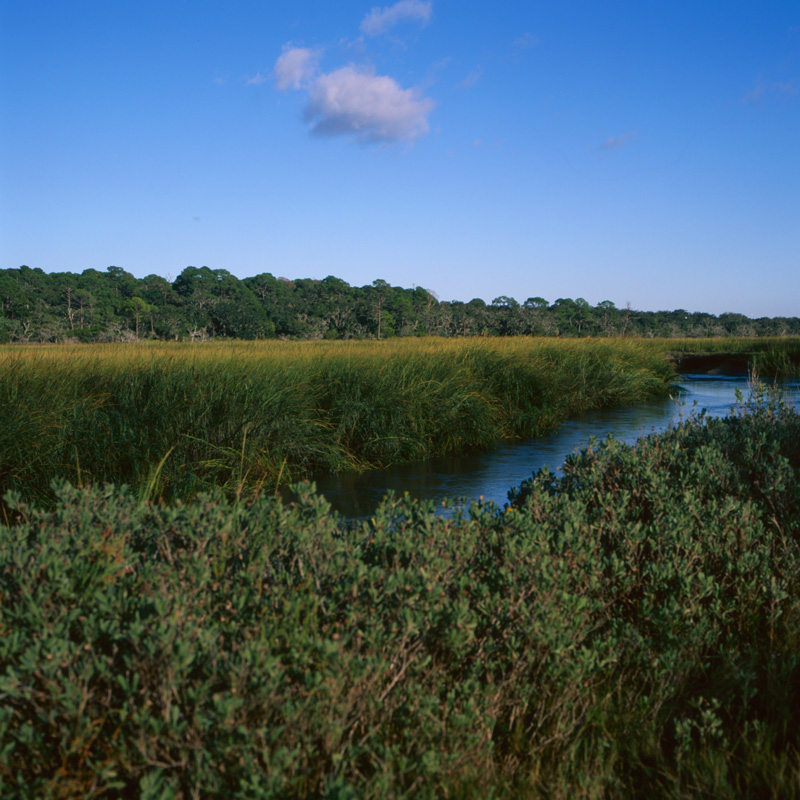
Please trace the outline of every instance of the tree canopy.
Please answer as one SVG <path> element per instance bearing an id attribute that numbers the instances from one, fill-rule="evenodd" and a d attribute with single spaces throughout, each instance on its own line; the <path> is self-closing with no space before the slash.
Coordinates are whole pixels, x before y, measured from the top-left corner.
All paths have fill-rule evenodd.
<path id="1" fill-rule="evenodd" d="M 541 296 L 530 296 L 522 303 L 507 295 L 498 295 L 489 305 L 479 297 L 465 303 L 440 301 L 434 292 L 422 287 L 402 288 L 379 278 L 366 286 L 354 287 L 338 277 L 289 279 L 266 272 L 242 280 L 223 269 L 187 266 L 174 281 L 154 274 L 139 279 L 118 266 L 110 266 L 103 272 L 89 268 L 80 273 L 47 273 L 39 268 L 22 267 L 0 270 L 0 342 L 123 341 L 147 338 L 200 341 L 218 337 L 249 339 L 275 338 L 310 339 L 385 338 L 396 336 L 542 335 L 568 337 L 601 336 L 664 336 L 697 337 L 714 336 L 800 335 L 800 318 L 751 318 L 730 312 L 716 316 L 705 312 L 623 310 L 607 299 L 593 306 L 583 298 L 558 298 L 551 304 Z"/>

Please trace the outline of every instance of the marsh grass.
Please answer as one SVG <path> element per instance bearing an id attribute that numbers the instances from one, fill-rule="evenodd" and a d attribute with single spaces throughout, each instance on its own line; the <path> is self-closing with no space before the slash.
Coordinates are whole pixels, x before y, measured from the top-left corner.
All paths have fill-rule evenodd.
<path id="1" fill-rule="evenodd" d="M 21 490 L 29 499 L 45 499 L 53 478 L 66 478 L 76 484 L 127 483 L 148 497 L 184 498 L 215 485 L 232 494 L 257 486 L 270 490 L 316 472 L 373 468 L 439 454 L 484 448 L 501 438 L 538 435 L 565 418 L 588 409 L 632 403 L 665 393 L 673 374 L 658 346 L 642 341 L 562 341 L 519 338 L 486 340 L 398 339 L 379 342 L 247 342 L 26 347 L 0 348 L 0 488 Z"/>
<path id="2" fill-rule="evenodd" d="M 675 354 L 726 354 L 747 356 L 750 369 L 767 379 L 794 377 L 800 377 L 800 337 L 711 337 L 706 339 L 694 339 L 690 338 L 680 339 L 660 340 L 669 351 Z"/>
<path id="3" fill-rule="evenodd" d="M 658 342 L 667 349 L 676 352 L 687 352 L 710 353 L 716 352 L 729 353 L 746 353 L 751 354 L 774 351 L 779 351 L 797 354 L 800 350 L 800 337 L 788 337 L 722 337 L 657 339 L 649 341 Z"/>

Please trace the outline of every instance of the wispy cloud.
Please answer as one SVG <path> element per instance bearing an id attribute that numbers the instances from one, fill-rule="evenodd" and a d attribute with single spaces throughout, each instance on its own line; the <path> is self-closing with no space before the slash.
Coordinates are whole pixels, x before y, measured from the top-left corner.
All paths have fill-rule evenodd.
<path id="1" fill-rule="evenodd" d="M 610 137 L 600 145 L 600 149 L 607 150 L 618 149 L 628 145 L 637 134 L 637 130 L 633 130 L 621 135 L 617 137 Z"/>
<path id="2" fill-rule="evenodd" d="M 245 85 L 259 85 L 265 83 L 270 80 L 269 75 L 263 75 L 260 71 L 254 75 L 245 77 Z"/>
<path id="3" fill-rule="evenodd" d="M 526 50 L 536 46 L 541 42 L 540 38 L 527 32 L 514 40 L 512 44 L 513 49 L 518 52 Z"/>
<path id="4" fill-rule="evenodd" d="M 399 23 L 406 21 L 417 21 L 426 24 L 430 19 L 432 12 L 432 0 L 401 0 L 393 5 L 381 8 L 375 7 L 366 15 L 361 24 L 360 29 L 365 36 L 374 36 L 384 33 Z"/>
<path id="5" fill-rule="evenodd" d="M 349 65 L 326 73 L 318 71 L 316 58 L 306 49 L 286 47 L 275 66 L 276 84 L 281 90 L 302 89 L 309 94 L 304 116 L 314 134 L 330 136 L 349 136 L 362 143 L 391 143 L 415 140 L 429 131 L 428 117 L 434 106 L 433 101 L 413 89 L 404 89 L 392 78 L 375 74 L 372 70 Z"/>
<path id="6" fill-rule="evenodd" d="M 276 62 L 274 70 L 277 87 L 282 90 L 293 89 L 298 89 L 306 86 L 316 73 L 319 56 L 319 52 L 304 48 L 299 48 L 286 45 L 281 55 Z"/>
<path id="7" fill-rule="evenodd" d="M 487 146 L 494 148 L 502 147 L 508 140 L 506 138 L 489 143 L 487 143 L 482 139 L 478 138 L 472 141 L 472 147 L 477 148 Z"/>
<path id="8" fill-rule="evenodd" d="M 748 104 L 757 103 L 763 99 L 766 90 L 763 84 L 759 84 L 748 92 L 741 98 L 741 102 Z"/>
<path id="9" fill-rule="evenodd" d="M 748 104 L 757 104 L 771 96 L 785 98 L 800 94 L 800 82 L 796 79 L 792 79 L 784 82 L 761 82 L 748 92 L 741 98 L 741 102 Z"/>
<path id="10" fill-rule="evenodd" d="M 482 76 L 482 67 L 478 67 L 468 74 L 466 78 L 457 84 L 457 88 L 466 89 L 473 87 L 479 81 Z"/>

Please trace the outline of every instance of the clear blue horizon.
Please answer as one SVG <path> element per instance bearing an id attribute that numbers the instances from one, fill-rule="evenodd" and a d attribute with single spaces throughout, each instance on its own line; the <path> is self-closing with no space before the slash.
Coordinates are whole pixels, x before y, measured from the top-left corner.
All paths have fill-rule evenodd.
<path id="1" fill-rule="evenodd" d="M 264 272 L 291 278 L 336 276 L 357 287 L 382 278 L 395 286 L 424 286 L 444 300 L 580 297 L 643 309 L 745 313 L 749 316 L 800 316 L 800 6 L 795 2 L 634 3 L 488 4 L 447 0 L 408 0 L 376 6 L 370 3 L 152 2 L 13 0 L 0 6 L 0 239 L 1 269 L 27 264 L 53 273 L 120 266 L 135 275 L 175 276 L 188 265 L 226 269 L 241 278 Z"/>

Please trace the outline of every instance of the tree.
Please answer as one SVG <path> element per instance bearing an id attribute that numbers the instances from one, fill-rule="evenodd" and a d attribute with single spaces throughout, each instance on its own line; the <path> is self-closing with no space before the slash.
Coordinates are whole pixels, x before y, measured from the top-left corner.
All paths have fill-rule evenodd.
<path id="1" fill-rule="evenodd" d="M 560 336 L 566 333 L 572 334 L 574 322 L 578 309 L 574 300 L 570 298 L 558 298 L 549 309 L 553 313 L 558 323 L 558 332 Z"/>
<path id="2" fill-rule="evenodd" d="M 106 271 L 115 293 L 122 295 L 124 297 L 130 297 L 135 293 L 137 286 L 137 281 L 135 277 L 118 266 L 109 266 Z"/>
<path id="3" fill-rule="evenodd" d="M 332 276 L 328 276 L 319 283 L 319 315 L 324 317 L 326 321 L 326 331 L 324 335 L 328 338 L 343 338 L 352 332 L 352 325 L 355 319 L 355 298 L 353 288 L 346 282 Z"/>
<path id="4" fill-rule="evenodd" d="M 0 274 L 0 315 L 10 320 L 23 318 L 27 316 L 27 312 L 30 307 L 30 299 L 20 284 L 19 278 L 11 269 Z"/>
<path id="5" fill-rule="evenodd" d="M 203 337 L 206 330 L 213 336 L 220 335 L 229 337 L 251 339 L 274 336 L 275 328 L 256 297 L 246 284 L 240 281 L 225 269 L 212 270 L 206 266 L 199 268 L 190 266 L 183 270 L 173 284 L 174 291 L 181 297 L 188 312 L 190 338 Z"/>
<path id="6" fill-rule="evenodd" d="M 495 325 L 495 332 L 500 335 L 516 335 L 520 333 L 522 329 L 522 318 L 519 304 L 514 298 L 506 296 L 499 296 L 492 301 L 491 307 Z"/>
<path id="7" fill-rule="evenodd" d="M 384 303 L 385 303 L 388 291 L 391 287 L 385 280 L 377 279 L 372 284 L 375 290 L 374 297 L 374 306 L 376 310 L 377 320 L 377 339 L 380 340 L 381 338 L 382 312 Z"/>
<path id="8" fill-rule="evenodd" d="M 619 315 L 618 310 L 613 302 L 609 300 L 604 300 L 597 304 L 596 308 L 597 316 L 597 321 L 604 334 L 608 336 L 612 335 L 617 326 Z"/>
<path id="9" fill-rule="evenodd" d="M 575 311 L 574 320 L 578 335 L 580 336 L 582 332 L 586 333 L 585 328 L 589 327 L 593 319 L 593 310 L 590 304 L 584 298 L 580 297 L 575 300 Z"/>
<path id="10" fill-rule="evenodd" d="M 536 297 L 528 298 L 523 304 L 524 308 L 529 310 L 540 311 L 548 308 L 548 303 L 543 297 Z"/>
<path id="11" fill-rule="evenodd" d="M 134 318 L 134 331 L 136 338 L 139 338 L 140 332 L 140 320 L 151 313 L 151 306 L 142 298 L 138 296 L 132 296 L 126 305 L 126 309 L 130 315 Z"/>

